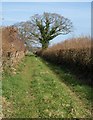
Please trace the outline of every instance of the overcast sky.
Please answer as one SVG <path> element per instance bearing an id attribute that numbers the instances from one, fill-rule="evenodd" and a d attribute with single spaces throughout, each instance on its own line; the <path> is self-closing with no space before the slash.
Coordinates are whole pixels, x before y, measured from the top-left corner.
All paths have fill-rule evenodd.
<path id="1" fill-rule="evenodd" d="M 62 36 L 56 37 L 52 43 L 56 43 L 61 41 L 62 40 L 73 37 L 74 36 L 86 35 L 90 35 L 91 33 L 91 3 L 89 2 L 3 2 L 2 5 L 2 11 L 0 9 L 0 12 L 2 12 L 2 17 L 4 19 L 2 23 L 2 25 L 6 25 L 4 26 L 15 24 L 13 23 L 29 20 L 29 17 L 34 16 L 32 15 L 39 13 L 37 14 L 42 14 L 44 12 L 48 12 L 61 14 L 61 15 L 70 19 L 73 23 L 74 28 L 74 32 L 65 36 Z"/>

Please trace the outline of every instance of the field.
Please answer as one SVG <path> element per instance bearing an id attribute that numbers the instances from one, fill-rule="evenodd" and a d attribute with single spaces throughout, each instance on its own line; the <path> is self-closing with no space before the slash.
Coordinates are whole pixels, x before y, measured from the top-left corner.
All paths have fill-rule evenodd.
<path id="1" fill-rule="evenodd" d="M 1 16 L 0 33 L 1 40 L 0 47 L 0 71 L 1 77 L 0 86 L 1 90 L 0 93 L 0 120 L 7 119 L 16 119 L 31 119 L 33 118 L 42 120 L 45 119 L 51 120 L 53 119 L 64 120 L 62 119 L 71 120 L 82 120 L 80 119 L 89 120 L 93 120 L 93 73 L 92 75 L 93 67 L 93 57 L 92 55 L 93 45 L 91 29 L 91 15 L 90 13 L 92 6 L 91 2 L 30 2 L 1 2 L 3 16 Z"/>
<path id="2" fill-rule="evenodd" d="M 22 59 L 16 66 L 16 71 L 14 72 L 8 67 L 6 71 L 3 71 L 2 90 L 3 115 L 3 117 L 8 118 L 92 118 L 93 102 L 93 94 L 92 96 L 93 89 L 91 86 L 93 82 L 89 79 L 91 79 L 91 66 L 92 62 L 91 49 L 91 42 L 90 37 L 82 37 L 78 38 L 74 38 L 70 40 L 67 40 L 59 44 L 53 46 L 43 51 L 39 50 L 36 54 L 28 54 L 22 58 Z M 78 74 L 76 74 L 73 70 L 78 72 Z"/>
<path id="3" fill-rule="evenodd" d="M 3 87 L 3 116 L 7 118 L 88 118 L 92 117 L 91 110 L 92 110 L 91 103 L 92 105 L 91 100 L 93 101 L 93 96 L 91 95 L 92 89 L 87 85 L 82 84 L 69 70 L 65 68 L 61 68 L 55 65 L 53 65 L 47 62 L 40 58 L 33 55 L 34 56 L 27 56 L 22 60 L 17 69 L 17 73 L 13 75 L 14 74 L 3 74 L 2 89 Z"/>

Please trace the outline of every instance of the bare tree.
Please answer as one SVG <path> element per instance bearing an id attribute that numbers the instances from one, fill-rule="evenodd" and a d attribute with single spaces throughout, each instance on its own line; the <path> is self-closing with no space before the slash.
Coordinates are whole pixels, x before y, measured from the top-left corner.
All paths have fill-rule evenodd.
<path id="1" fill-rule="evenodd" d="M 30 20 L 26 22 L 22 22 L 15 25 L 18 27 L 20 36 L 22 38 L 25 40 L 29 40 L 30 39 L 39 41 L 42 45 L 42 49 L 44 49 L 48 47 L 49 43 L 49 41 L 56 37 L 57 36 L 62 34 L 65 35 L 71 32 L 72 28 L 72 23 L 69 19 L 65 18 L 62 16 L 58 14 L 54 13 L 43 13 L 45 14 L 41 15 L 36 14 L 30 18 Z"/>

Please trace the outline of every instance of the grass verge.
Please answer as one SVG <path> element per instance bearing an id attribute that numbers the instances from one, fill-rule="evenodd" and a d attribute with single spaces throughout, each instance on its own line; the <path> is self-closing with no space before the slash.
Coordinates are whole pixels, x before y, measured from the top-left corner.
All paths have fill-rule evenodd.
<path id="1" fill-rule="evenodd" d="M 26 56 L 24 60 L 20 65 L 19 67 L 16 75 L 10 75 L 4 74 L 2 83 L 3 85 L 2 90 L 3 88 L 3 111 L 4 117 L 11 118 L 89 118 L 91 115 L 90 104 L 86 104 L 91 101 L 90 100 L 90 87 L 88 86 L 83 86 L 78 84 L 78 82 L 75 86 L 76 80 L 76 78 L 72 75 L 60 68 L 55 66 L 50 66 L 52 65 L 44 61 L 40 58 L 33 56 Z M 66 83 L 67 79 L 69 81 L 67 85 Z M 87 97 L 85 96 L 88 95 Z M 81 98 L 84 97 L 83 99 Z"/>

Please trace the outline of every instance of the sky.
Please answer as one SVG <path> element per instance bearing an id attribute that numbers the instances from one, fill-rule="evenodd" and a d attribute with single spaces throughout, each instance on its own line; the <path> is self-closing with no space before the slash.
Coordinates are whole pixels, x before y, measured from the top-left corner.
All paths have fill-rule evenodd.
<path id="1" fill-rule="evenodd" d="M 0 1 L 7 2 L 91 2 L 93 0 L 2 0 Z"/>
<path id="2" fill-rule="evenodd" d="M 70 38 L 79 36 L 84 35 L 90 35 L 91 33 L 91 2 L 2 2 L 2 10 L 0 10 L 0 14 L 2 14 L 3 22 L 2 20 L 2 25 L 6 26 L 11 25 L 18 22 L 29 20 L 31 16 L 33 16 L 35 14 L 43 14 L 43 12 L 57 13 L 71 20 L 73 24 L 74 28 L 73 27 L 73 32 L 67 35 L 61 35 L 53 39 L 55 40 L 51 41 L 51 44 L 54 44 Z"/>

